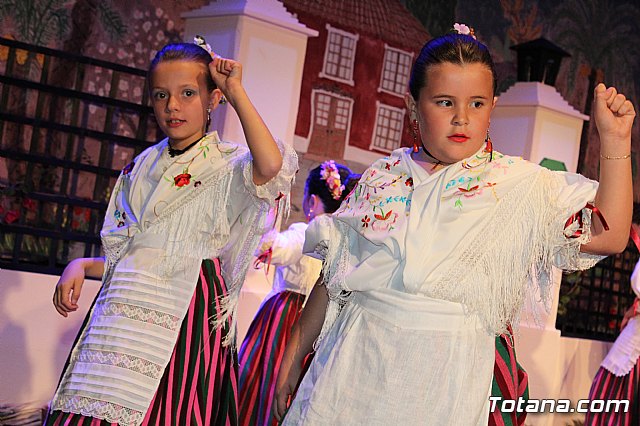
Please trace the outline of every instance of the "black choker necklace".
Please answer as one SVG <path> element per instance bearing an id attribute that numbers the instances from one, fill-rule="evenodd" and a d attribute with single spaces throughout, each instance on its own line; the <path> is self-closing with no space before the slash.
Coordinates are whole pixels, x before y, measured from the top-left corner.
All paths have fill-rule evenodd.
<path id="1" fill-rule="evenodd" d="M 427 156 L 435 160 L 436 162 L 434 166 L 434 169 L 437 165 L 441 165 L 439 164 L 446 166 L 451 164 L 453 163 L 446 163 L 440 160 L 434 156 L 428 151 L 424 145 L 422 145 L 422 149 Z"/>
<path id="2" fill-rule="evenodd" d="M 203 137 L 202 137 L 192 143 L 185 148 L 183 149 L 175 149 L 171 147 L 171 144 L 168 140 L 168 152 L 169 156 L 173 158 L 173 157 L 178 156 L 183 154 L 203 139 Z"/>

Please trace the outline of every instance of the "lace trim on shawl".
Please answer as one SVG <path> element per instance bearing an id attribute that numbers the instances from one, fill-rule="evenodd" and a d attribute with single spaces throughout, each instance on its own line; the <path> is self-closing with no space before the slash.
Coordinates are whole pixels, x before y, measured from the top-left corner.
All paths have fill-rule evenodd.
<path id="1" fill-rule="evenodd" d="M 113 403 L 80 396 L 61 396 L 52 406 L 52 410 L 57 410 L 68 413 L 76 413 L 84 416 L 91 417 L 122 425 L 138 425 L 143 421 L 145 413 L 135 410 Z"/>
<path id="2" fill-rule="evenodd" d="M 529 299 L 530 305 L 536 307 L 542 302 L 545 310 L 549 312 L 550 292 L 552 281 L 552 266 L 556 264 L 567 269 L 584 269 L 592 266 L 603 257 L 580 253 L 580 246 L 589 242 L 591 235 L 590 228 L 591 220 L 590 211 L 584 211 L 583 232 L 579 238 L 562 238 L 566 218 L 574 213 L 568 205 L 560 212 L 550 206 L 561 205 L 561 201 L 549 199 L 549 194 L 557 194 L 560 182 L 543 170 L 530 182 L 524 181 L 503 197 L 486 221 L 486 225 L 464 251 L 452 270 L 444 274 L 436 284 L 422 290 L 425 295 L 464 304 L 471 312 L 477 312 L 488 330 L 496 334 L 506 333 L 508 323 L 517 326 L 525 298 Z M 535 320 L 539 322 L 540 310 L 534 310 Z M 525 249 L 516 253 L 511 248 L 515 246 Z M 503 244 L 516 239 L 516 244 Z M 568 236 L 574 232 L 567 230 Z"/>
<path id="3" fill-rule="evenodd" d="M 349 231 L 349 226 L 338 220 L 334 220 L 327 216 L 320 216 L 315 219 L 323 222 L 321 226 L 328 226 L 329 232 L 329 239 L 321 241 L 315 247 L 314 252 L 324 258 L 322 270 L 323 282 L 325 286 L 329 297 L 329 301 L 326 309 L 324 321 L 319 335 L 314 343 L 314 350 L 317 350 L 321 342 L 331 329 L 343 309 L 350 301 L 352 293 L 346 290 L 344 284 L 345 279 L 349 265 L 349 258 L 350 248 L 348 243 L 349 239 L 346 236 Z"/>
<path id="4" fill-rule="evenodd" d="M 156 379 L 161 377 L 164 371 L 163 367 L 157 364 L 142 358 L 127 354 L 94 350 L 84 348 L 77 357 L 77 361 L 82 362 L 115 366 L 124 368 L 139 373 L 148 377 Z"/>
<path id="5" fill-rule="evenodd" d="M 179 328 L 183 320 L 173 315 L 138 306 L 114 302 L 107 302 L 101 306 L 101 313 L 107 316 L 121 317 L 130 319 L 151 324 L 170 330 L 175 330 Z"/>

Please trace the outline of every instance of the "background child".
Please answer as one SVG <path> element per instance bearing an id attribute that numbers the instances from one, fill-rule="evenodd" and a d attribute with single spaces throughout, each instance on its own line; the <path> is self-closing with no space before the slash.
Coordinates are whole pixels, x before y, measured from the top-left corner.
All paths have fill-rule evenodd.
<path id="1" fill-rule="evenodd" d="M 640 322 L 638 316 L 640 314 L 639 299 L 636 297 L 635 301 L 625 314 L 621 326 L 621 332 L 600 367 L 593 380 L 589 395 L 589 400 L 629 400 L 629 408 L 628 412 L 588 412 L 585 417 L 585 425 L 633 425 L 640 424 L 640 366 L 639 362 L 640 354 Z M 638 261 L 631 276 L 631 286 L 635 294 L 640 298 L 640 263 Z"/>
<path id="2" fill-rule="evenodd" d="M 155 117 L 168 138 L 145 150 L 123 171 L 115 185 L 101 233 L 105 258 L 73 260 L 64 271 L 54 293 L 54 307 L 65 317 L 76 309 L 85 275 L 103 276 L 103 285 L 74 345 L 50 408 L 47 424 L 81 424 L 95 422 L 126 424 L 233 424 L 237 423 L 236 402 L 236 354 L 232 343 L 236 332 L 231 320 L 250 259 L 267 224 L 264 219 L 269 208 L 288 191 L 297 166 L 295 152 L 285 145 L 278 146 L 250 101 L 242 85 L 242 66 L 234 61 L 217 57 L 193 44 L 182 43 L 166 45 L 151 62 L 149 72 L 149 84 Z M 248 147 L 222 142 L 216 132 L 207 133 L 211 111 L 217 107 L 223 94 L 236 111 L 244 129 Z"/>
<path id="3" fill-rule="evenodd" d="M 275 391 L 275 383 L 286 344 L 292 329 L 299 317 L 306 297 L 320 275 L 321 262 L 313 257 L 303 255 L 302 251 L 307 223 L 294 223 L 285 231 L 278 234 L 273 239 L 265 238 L 268 242 L 264 252 L 267 263 L 276 266 L 272 292 L 265 300 L 252 322 L 239 352 L 239 416 L 241 425 L 276 425 L 277 421 L 272 415 L 271 407 Z M 318 215 L 334 212 L 356 184 L 361 175 L 353 175 L 348 168 L 329 160 L 310 171 L 306 181 L 302 207 L 308 222 L 313 220 Z"/>
<path id="4" fill-rule="evenodd" d="M 508 324 L 516 324 L 530 282 L 538 282 L 543 299 L 547 299 L 552 265 L 566 269 L 586 269 L 606 255 L 626 248 L 632 211 L 630 135 L 635 114 L 633 105 L 613 88 L 596 87 L 594 111 L 601 142 L 600 184 L 575 174 L 551 171 L 519 158 L 506 156 L 494 151 L 488 134 L 491 112 L 495 104 L 496 73 L 489 51 L 470 34 L 449 34 L 429 41 L 423 48 L 413 67 L 406 103 L 416 139 L 415 150 L 402 148 L 369 167 L 353 192 L 333 216 L 319 218 L 306 230 L 305 251 L 324 258 L 323 286 L 315 286 L 287 347 L 277 383 L 275 409 L 278 418 L 283 415 L 300 373 L 300 360 L 318 338 L 316 353 L 284 420 L 285 425 L 316 424 L 338 424 L 349 418 L 361 424 L 487 425 L 495 354 L 495 336 L 506 331 Z M 591 221 L 591 210 L 597 211 L 607 219 Z M 577 211 L 582 219 L 566 224 Z"/>

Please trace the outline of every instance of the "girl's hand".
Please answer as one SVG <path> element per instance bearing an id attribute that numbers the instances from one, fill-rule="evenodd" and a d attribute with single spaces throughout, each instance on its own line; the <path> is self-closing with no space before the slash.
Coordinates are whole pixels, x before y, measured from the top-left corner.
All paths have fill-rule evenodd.
<path id="1" fill-rule="evenodd" d="M 633 122 L 636 114 L 632 103 L 622 94 L 618 93 L 614 87 L 607 88 L 604 84 L 600 83 L 595 87 L 594 106 L 594 116 L 600 137 L 602 142 L 610 140 L 614 142 L 630 141 Z M 601 150 L 603 155 L 619 156 L 628 154 L 629 146 L 619 147 L 625 152 L 620 152 L 614 151 L 618 146 L 602 146 Z"/>
<path id="2" fill-rule="evenodd" d="M 209 66 L 210 73 L 216 85 L 222 92 L 231 104 L 234 105 L 234 95 L 238 89 L 242 89 L 242 64 L 231 59 L 226 59 L 219 56 L 215 56 Z"/>
<path id="3" fill-rule="evenodd" d="M 302 368 L 292 365 L 288 372 L 280 371 L 277 379 L 274 398 L 272 408 L 272 413 L 279 423 L 282 421 L 290 405 L 292 399 L 299 379 L 302 372 Z"/>
<path id="4" fill-rule="evenodd" d="M 85 276 L 85 270 L 84 259 L 76 259 L 68 264 L 57 284 L 53 296 L 53 305 L 60 315 L 67 317 L 69 312 L 76 311 L 78 307 L 77 302 L 80 296 Z"/>

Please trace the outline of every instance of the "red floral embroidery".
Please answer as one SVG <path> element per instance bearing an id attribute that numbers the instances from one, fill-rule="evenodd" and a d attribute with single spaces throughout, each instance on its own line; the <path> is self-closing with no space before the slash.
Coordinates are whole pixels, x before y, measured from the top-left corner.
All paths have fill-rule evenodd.
<path id="1" fill-rule="evenodd" d="M 391 164 L 387 163 L 385 163 L 385 168 L 386 170 L 390 170 L 391 166 Z"/>
<path id="2" fill-rule="evenodd" d="M 391 216 L 392 212 L 391 210 L 385 215 L 374 214 L 374 217 L 379 220 L 386 220 Z"/>
<path id="3" fill-rule="evenodd" d="M 132 161 L 132 162 L 128 164 L 128 165 L 123 168 L 122 173 L 123 175 L 127 175 L 131 172 L 135 165 L 135 162 Z"/>
<path id="4" fill-rule="evenodd" d="M 407 186 L 413 187 L 413 181 L 412 177 L 408 177 L 410 178 L 406 179 L 405 184 Z"/>
<path id="5" fill-rule="evenodd" d="M 478 189 L 479 188 L 479 184 L 468 189 L 460 187 L 457 189 L 461 192 L 466 193 L 472 192 Z"/>
<path id="6" fill-rule="evenodd" d="M 394 167 L 398 165 L 399 164 L 401 160 L 399 159 L 397 160 L 393 163 L 393 165 Z"/>
<path id="7" fill-rule="evenodd" d="M 174 177 L 174 184 L 179 187 L 182 187 L 187 185 L 190 183 L 191 175 L 188 173 L 183 173 Z"/>
<path id="8" fill-rule="evenodd" d="M 369 226 L 369 223 L 371 219 L 367 216 L 369 215 L 365 215 L 361 220 L 363 224 L 362 226 L 366 228 L 367 227 Z"/>

